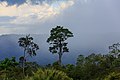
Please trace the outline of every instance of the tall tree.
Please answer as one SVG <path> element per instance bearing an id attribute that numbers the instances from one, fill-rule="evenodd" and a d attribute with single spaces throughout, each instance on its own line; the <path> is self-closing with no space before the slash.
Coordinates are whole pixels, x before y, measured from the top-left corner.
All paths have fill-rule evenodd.
<path id="1" fill-rule="evenodd" d="M 60 27 L 62 26 L 57 26 L 56 28 L 52 28 L 52 30 L 50 32 L 50 36 L 47 40 L 47 42 L 52 46 L 49 47 L 49 51 L 54 54 L 55 53 L 57 53 L 59 56 L 59 60 L 58 61 L 61 66 L 61 60 L 63 53 L 68 52 L 69 52 L 69 50 L 67 46 L 68 43 L 66 41 L 69 37 L 73 37 L 73 33 L 66 28 Z"/>
<path id="2" fill-rule="evenodd" d="M 20 60 L 23 60 L 21 61 L 22 63 L 23 73 L 24 75 L 24 70 L 26 59 L 28 55 L 32 57 L 32 56 L 36 56 L 36 52 L 39 48 L 39 46 L 35 43 L 33 41 L 33 37 L 32 37 L 29 35 L 27 35 L 27 36 L 19 38 L 19 41 L 18 41 L 20 48 L 21 46 L 24 50 L 24 54 L 21 58 L 20 56 Z M 25 55 L 28 54 L 27 56 Z"/>

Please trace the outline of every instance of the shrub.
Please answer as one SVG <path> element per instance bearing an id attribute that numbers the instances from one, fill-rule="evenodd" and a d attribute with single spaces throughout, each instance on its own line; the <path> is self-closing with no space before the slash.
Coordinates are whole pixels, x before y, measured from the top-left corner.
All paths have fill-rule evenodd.
<path id="1" fill-rule="evenodd" d="M 27 77 L 23 80 L 74 80 L 70 78 L 66 75 L 67 74 L 63 72 L 58 70 L 52 69 L 37 69 L 39 70 L 35 73 L 32 74 L 35 74 L 31 77 Z"/>
<path id="2" fill-rule="evenodd" d="M 112 72 L 114 73 L 111 73 L 107 76 L 106 76 L 104 80 L 120 80 L 120 73 Z"/>

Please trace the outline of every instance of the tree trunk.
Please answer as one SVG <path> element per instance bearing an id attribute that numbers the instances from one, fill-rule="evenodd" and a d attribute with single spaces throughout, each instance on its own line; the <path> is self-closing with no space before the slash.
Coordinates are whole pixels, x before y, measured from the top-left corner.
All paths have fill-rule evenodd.
<path id="1" fill-rule="evenodd" d="M 59 49 L 60 47 L 59 52 L 59 64 L 60 66 L 62 62 L 61 57 L 62 59 L 62 44 L 60 39 Z"/>
<path id="2" fill-rule="evenodd" d="M 62 54 L 60 52 L 59 54 L 59 64 L 60 66 L 62 62 L 61 57 L 62 59 Z"/>
<path id="3" fill-rule="evenodd" d="M 25 69 L 24 71 L 25 65 L 25 54 L 26 48 L 24 51 L 24 55 L 23 66 L 23 75 L 25 75 Z"/>

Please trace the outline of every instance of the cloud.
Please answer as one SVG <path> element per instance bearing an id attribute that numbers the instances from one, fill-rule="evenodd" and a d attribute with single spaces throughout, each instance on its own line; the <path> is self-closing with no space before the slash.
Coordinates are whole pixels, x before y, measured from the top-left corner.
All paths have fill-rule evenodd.
<path id="1" fill-rule="evenodd" d="M 4 1 L 5 2 L 1 2 L 0 7 L 0 16 L 17 17 L 11 21 L 10 22 L 10 23 L 15 24 L 33 24 L 38 23 L 45 20 L 60 14 L 61 11 L 73 5 L 75 0 L 71 0 L 69 1 L 61 1 L 55 2 L 51 4 L 45 3 L 37 5 L 32 5 L 32 4 L 28 2 L 20 5 L 18 6 L 16 5 L 18 4 L 16 4 L 9 6 L 8 7 L 8 3 Z"/>
<path id="2" fill-rule="evenodd" d="M 26 0 L 0 0 L 0 2 L 5 2 L 6 1 L 9 6 L 14 5 L 15 5 L 15 4 L 19 6 L 20 5 L 26 2 Z"/>

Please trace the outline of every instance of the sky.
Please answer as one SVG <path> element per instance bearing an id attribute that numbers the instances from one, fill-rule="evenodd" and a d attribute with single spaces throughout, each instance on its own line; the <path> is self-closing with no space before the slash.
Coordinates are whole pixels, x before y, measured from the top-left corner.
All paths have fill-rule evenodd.
<path id="1" fill-rule="evenodd" d="M 77 55 L 87 53 L 85 54 L 98 53 L 107 53 L 108 51 L 108 46 L 109 46 L 115 43 L 120 42 L 120 4 L 120 0 L 0 0 L 0 34 L 48 34 L 53 27 L 59 26 L 63 26 L 73 32 L 74 36 L 75 37 L 69 40 L 69 45 L 71 52 Z M 46 41 L 45 42 L 47 45 Z M 70 55 L 73 56 L 72 54 Z"/>
<path id="2" fill-rule="evenodd" d="M 76 34 L 103 34 L 101 33 L 109 34 L 116 33 L 116 34 L 120 33 L 119 28 L 120 30 L 120 4 L 119 6 L 120 1 L 118 0 L 0 0 L 0 34 L 30 34 L 28 33 L 35 34 L 49 34 L 50 29 L 58 25 L 63 26 L 68 28 Z"/>

